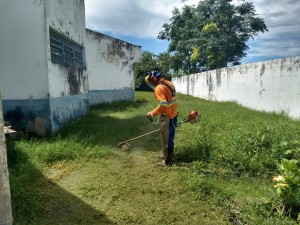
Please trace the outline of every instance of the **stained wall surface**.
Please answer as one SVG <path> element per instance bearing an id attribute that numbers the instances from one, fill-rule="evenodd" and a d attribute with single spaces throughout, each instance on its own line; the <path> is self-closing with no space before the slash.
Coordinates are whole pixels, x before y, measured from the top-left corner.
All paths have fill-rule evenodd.
<path id="1" fill-rule="evenodd" d="M 76 68 L 61 64 L 54 63 L 51 61 L 50 38 L 49 30 L 52 29 L 61 35 L 82 47 L 84 50 L 85 42 L 85 13 L 84 0 L 60 1 L 62 0 L 53 0 L 49 1 L 45 1 L 45 29 L 47 44 L 48 79 L 49 81 L 49 97 L 50 113 L 51 127 L 52 131 L 58 130 L 61 125 L 77 118 L 87 113 L 89 109 L 88 94 L 88 77 L 86 67 L 82 68 Z"/>
<path id="2" fill-rule="evenodd" d="M 49 103 L 48 105 L 49 88 L 47 66 L 47 50 L 45 19 L 44 4 L 43 0 L 30 1 L 8 0 L 0 1 L 0 84 L 2 93 L 4 116 L 6 120 L 10 120 L 16 128 L 26 127 L 27 123 L 34 117 L 48 117 L 49 113 Z"/>
<path id="3" fill-rule="evenodd" d="M 128 43 L 94 31 L 86 29 L 86 54 L 87 68 L 89 76 L 89 96 L 90 104 L 93 105 L 105 102 L 112 102 L 118 100 L 134 100 L 134 77 L 133 64 L 141 59 L 141 47 L 134 45 Z"/>
<path id="4" fill-rule="evenodd" d="M 48 131 L 56 132 L 61 125 L 84 115 L 88 112 L 90 106 L 99 103 L 134 99 L 134 86 L 133 63 L 141 59 L 141 47 L 89 30 L 85 28 L 85 9 L 84 0 L 63 1 L 59 0 L 22 0 L 2 0 L 0 4 L 0 88 L 2 89 L 4 118 L 13 125 L 14 129 L 35 133 L 42 136 Z M 52 60 L 50 30 L 61 36 L 66 40 L 76 44 L 82 48 L 84 65 L 79 69 L 62 63 L 57 63 Z"/>
<path id="5" fill-rule="evenodd" d="M 291 117 L 296 119 L 300 118 L 300 56 L 293 57 L 248 64 L 204 72 L 176 78 L 172 79 L 176 87 L 177 92 L 215 101 L 235 101 L 240 104 L 247 107 L 258 110 L 272 112 L 282 112 L 286 113 Z"/>

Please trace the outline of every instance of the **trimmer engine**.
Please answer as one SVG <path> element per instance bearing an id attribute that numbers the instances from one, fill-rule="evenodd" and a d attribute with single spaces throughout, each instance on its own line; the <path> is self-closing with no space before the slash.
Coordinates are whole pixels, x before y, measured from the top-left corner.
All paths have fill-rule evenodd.
<path id="1" fill-rule="evenodd" d="M 185 118 L 180 122 L 179 122 L 178 126 L 179 125 L 182 123 L 186 123 L 190 122 L 192 124 L 197 123 L 200 119 L 201 121 L 201 115 L 195 110 L 190 110 L 188 116 Z"/>

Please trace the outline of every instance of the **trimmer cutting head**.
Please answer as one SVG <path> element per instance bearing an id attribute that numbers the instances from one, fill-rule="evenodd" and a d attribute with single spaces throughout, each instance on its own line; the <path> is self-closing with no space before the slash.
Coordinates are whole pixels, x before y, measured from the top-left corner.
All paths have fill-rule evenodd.
<path id="1" fill-rule="evenodd" d="M 131 144 L 130 144 L 126 142 L 127 143 L 122 142 L 118 144 L 118 148 L 122 150 L 123 151 L 129 151 L 131 148 L 132 147 Z"/>

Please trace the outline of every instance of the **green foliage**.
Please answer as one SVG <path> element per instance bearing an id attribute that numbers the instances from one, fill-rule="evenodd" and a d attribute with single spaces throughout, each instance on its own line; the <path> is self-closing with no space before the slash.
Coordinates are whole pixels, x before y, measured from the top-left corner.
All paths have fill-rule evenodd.
<path id="1" fill-rule="evenodd" d="M 190 131 L 184 131 L 188 133 L 185 135 L 189 135 L 193 137 L 192 139 L 187 138 L 186 140 L 182 141 L 181 140 L 177 146 L 176 160 L 181 161 L 187 163 L 198 161 L 205 162 L 210 162 L 212 159 L 212 155 L 216 147 L 216 144 L 212 138 L 213 132 L 210 127 L 206 127 L 204 125 L 201 129 L 193 130 L 189 132 Z"/>
<path id="2" fill-rule="evenodd" d="M 268 225 L 279 224 L 292 225 L 296 223 L 288 217 L 282 216 L 281 217 L 274 215 L 273 211 L 276 206 L 275 197 L 269 184 L 261 179 L 251 179 L 244 177 L 240 177 L 224 176 L 221 171 L 216 172 L 211 168 L 206 168 L 203 163 L 195 162 L 192 165 L 191 171 L 187 180 L 187 185 L 198 193 L 198 197 L 201 202 L 212 201 L 217 206 L 221 207 L 227 214 L 231 223 L 234 224 L 261 224 Z"/>
<path id="3" fill-rule="evenodd" d="M 144 86 L 145 84 L 144 79 L 146 75 L 147 77 L 148 72 L 153 69 L 158 67 L 158 62 L 157 64 L 156 56 L 152 53 L 147 51 L 143 51 L 142 54 L 142 58 L 140 62 L 134 63 L 134 69 L 135 83 L 135 87 L 139 87 L 140 85 Z"/>
<path id="4" fill-rule="evenodd" d="M 277 171 L 277 163 L 283 157 L 299 156 L 298 150 L 300 146 L 298 139 L 300 135 L 300 123 L 297 121 L 293 121 L 284 116 L 262 112 L 259 112 L 242 107 L 235 103 L 229 102 L 223 103 L 212 102 L 201 100 L 194 98 L 187 100 L 185 96 L 179 95 L 178 98 L 179 105 L 182 111 L 194 108 L 198 109 L 202 116 L 202 120 L 197 124 L 189 126 L 185 124 L 180 127 L 177 132 L 181 134 L 177 139 L 176 158 L 181 162 L 190 162 L 197 161 L 206 162 L 202 165 L 217 165 L 218 168 L 232 175 L 239 176 L 265 177 L 267 179 Z M 186 112 L 181 112 L 182 117 Z"/>
<path id="5" fill-rule="evenodd" d="M 293 140 L 290 142 L 285 141 L 280 143 L 280 147 L 284 150 L 285 150 L 284 152 L 285 158 L 290 159 L 300 159 L 300 141 L 298 140 Z"/>
<path id="6" fill-rule="evenodd" d="M 192 49 L 194 45 L 192 40 L 194 39 L 193 32 L 196 23 L 194 15 L 195 13 L 195 7 L 185 5 L 181 11 L 177 8 L 173 9 L 173 14 L 170 20 L 172 22 L 169 24 L 164 24 L 163 26 L 164 30 L 159 33 L 158 39 L 167 40 L 171 41 L 169 45 L 168 50 L 170 53 L 174 53 L 176 56 L 176 60 L 180 59 L 181 63 L 179 64 L 182 68 L 179 68 L 187 74 L 197 72 L 196 67 L 196 63 L 191 62 L 190 59 L 193 52 Z M 179 71 L 178 68 L 174 70 Z"/>
<path id="7" fill-rule="evenodd" d="M 152 53 L 147 51 L 143 51 L 141 61 L 134 64 L 135 87 L 139 90 L 148 90 L 148 91 L 152 90 L 145 82 L 144 80 L 148 73 L 150 71 L 155 69 L 161 71 L 167 79 L 171 79 L 171 77 L 170 72 L 173 59 L 170 55 L 170 54 L 165 52 L 161 53 L 157 56 Z M 174 68 L 176 69 L 176 65 Z"/>
<path id="8" fill-rule="evenodd" d="M 274 186 L 275 189 L 277 194 L 279 195 L 282 200 L 283 204 L 283 209 L 282 207 L 281 213 L 287 213 L 294 217 L 299 217 L 300 213 L 300 170 L 298 167 L 298 160 L 293 159 L 289 160 L 283 158 L 278 166 L 278 167 L 280 174 L 279 176 L 273 177 L 273 181 L 277 183 Z"/>
<path id="9" fill-rule="evenodd" d="M 31 222 L 35 220 L 37 214 L 44 210 L 42 206 L 39 203 L 45 200 L 39 190 L 36 184 L 42 176 L 38 170 L 34 166 L 29 163 L 23 158 L 23 162 L 20 160 L 19 165 L 9 169 L 10 188 L 12 199 L 11 198 L 13 215 L 15 225 L 17 221 L 22 222 L 18 224 L 35 224 Z"/>
<path id="10" fill-rule="evenodd" d="M 199 48 L 193 48 L 193 52 L 191 56 L 191 62 L 197 62 L 198 58 L 199 60 L 200 53 Z"/>
<path id="11" fill-rule="evenodd" d="M 182 61 L 182 69 L 188 73 L 197 72 L 207 69 L 214 69 L 224 67 L 229 63 L 236 65 L 240 63 L 241 59 L 246 56 L 246 52 L 249 48 L 246 44 L 247 41 L 262 32 L 268 31 L 263 19 L 256 16 L 255 9 L 252 2 L 241 1 L 239 5 L 232 4 L 232 1 L 222 0 L 202 0 L 196 7 L 190 6 L 185 6 L 180 10 L 176 8 L 173 10 L 171 19 L 169 24 L 164 24 L 163 29 L 158 36 L 159 39 L 171 41 L 169 47 L 169 52 L 173 52 L 180 53 Z M 197 62 L 194 61 L 195 57 L 190 61 L 194 46 L 202 50 Z"/>
<path id="12" fill-rule="evenodd" d="M 202 29 L 202 32 L 207 34 L 212 33 L 217 31 L 217 25 L 214 23 L 210 23 L 206 24 Z"/>

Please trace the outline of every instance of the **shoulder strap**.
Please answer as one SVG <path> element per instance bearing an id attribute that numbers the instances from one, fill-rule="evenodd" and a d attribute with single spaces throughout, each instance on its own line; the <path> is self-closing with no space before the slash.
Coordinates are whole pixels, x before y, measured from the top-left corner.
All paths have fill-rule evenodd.
<path id="1" fill-rule="evenodd" d="M 172 96 L 176 96 L 174 95 L 176 94 L 175 87 L 173 88 L 175 89 L 171 88 L 171 86 L 166 83 L 162 81 L 159 82 L 159 83 L 164 85 L 172 92 Z"/>

